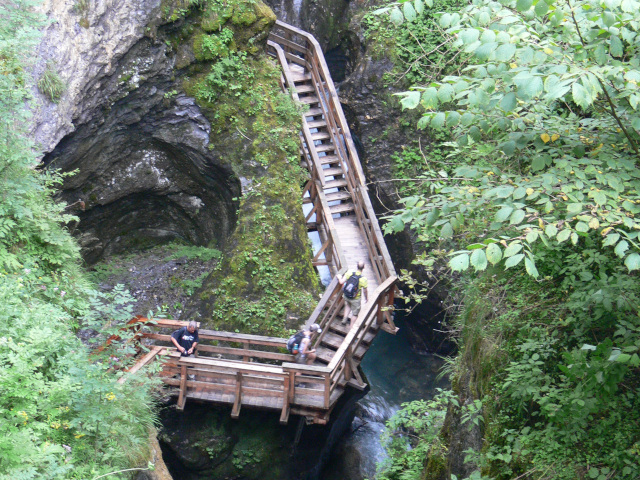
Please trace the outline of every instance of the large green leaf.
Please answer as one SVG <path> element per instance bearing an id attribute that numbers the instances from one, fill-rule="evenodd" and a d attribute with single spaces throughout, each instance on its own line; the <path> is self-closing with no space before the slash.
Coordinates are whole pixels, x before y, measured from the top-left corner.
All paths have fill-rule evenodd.
<path id="1" fill-rule="evenodd" d="M 394 216 L 389 223 L 390 227 L 391 227 L 392 231 L 396 233 L 404 230 L 404 223 L 400 217 L 401 216 Z"/>
<path id="2" fill-rule="evenodd" d="M 525 216 L 525 211 L 521 209 L 518 209 L 513 212 L 510 218 L 510 223 L 511 225 L 515 225 L 520 223 L 524 220 Z"/>
<path id="3" fill-rule="evenodd" d="M 521 12 L 524 12 L 530 9 L 532 5 L 532 0 L 517 0 L 516 5 L 517 10 Z"/>
<path id="4" fill-rule="evenodd" d="M 450 222 L 444 224 L 441 230 L 440 235 L 441 238 L 451 238 L 453 235 L 453 228 Z"/>
<path id="5" fill-rule="evenodd" d="M 433 87 L 428 87 L 422 94 L 422 100 L 423 104 L 426 109 L 434 109 L 438 106 L 438 102 L 437 89 Z"/>
<path id="6" fill-rule="evenodd" d="M 449 263 L 450 268 L 454 271 L 462 271 L 466 270 L 469 266 L 469 255 L 465 253 L 456 256 L 451 259 Z"/>
<path id="7" fill-rule="evenodd" d="M 480 34 L 480 30 L 473 28 L 468 28 L 461 31 L 458 35 L 461 41 L 465 44 L 471 44 L 478 41 Z"/>
<path id="8" fill-rule="evenodd" d="M 470 264 L 474 267 L 476 271 L 484 271 L 487 267 L 487 258 L 483 249 L 478 249 L 473 251 L 470 257 Z"/>
<path id="9" fill-rule="evenodd" d="M 404 21 L 404 16 L 401 10 L 396 6 L 391 11 L 390 16 L 390 20 L 393 24 L 397 26 L 401 25 Z"/>
<path id="10" fill-rule="evenodd" d="M 629 272 L 640 269 L 640 255 L 636 253 L 632 253 L 626 258 L 624 263 L 627 268 L 628 268 Z"/>
<path id="11" fill-rule="evenodd" d="M 434 115 L 431 121 L 431 127 L 435 129 L 439 129 L 443 127 L 445 122 L 446 114 L 443 112 L 439 112 L 435 115 Z"/>
<path id="12" fill-rule="evenodd" d="M 500 104 L 500 108 L 508 112 L 512 111 L 515 108 L 517 100 L 516 99 L 516 94 L 513 92 L 509 92 L 501 99 Z"/>
<path id="13" fill-rule="evenodd" d="M 629 246 L 628 242 L 625 240 L 619 242 L 616 246 L 614 250 L 614 253 L 619 257 L 623 257 L 626 251 L 628 250 Z"/>
<path id="14" fill-rule="evenodd" d="M 504 256 L 505 258 L 513 256 L 521 250 L 522 250 L 523 246 L 521 243 L 517 242 L 513 242 L 505 249 L 503 257 Z"/>
<path id="15" fill-rule="evenodd" d="M 417 107 L 420 101 L 422 93 L 418 91 L 411 91 L 409 92 L 405 92 L 401 94 L 405 96 L 401 100 L 401 104 L 403 109 L 413 109 Z"/>
<path id="16" fill-rule="evenodd" d="M 588 108 L 591 104 L 591 99 L 588 93 L 582 85 L 576 81 L 572 86 L 572 95 L 574 102 L 578 105 L 583 108 Z"/>
<path id="17" fill-rule="evenodd" d="M 593 193 L 593 199 L 597 205 L 606 205 L 607 201 L 607 196 L 603 193 L 605 192 L 597 191 Z"/>
<path id="18" fill-rule="evenodd" d="M 514 209 L 514 208 L 509 206 L 505 206 L 500 209 L 496 214 L 495 219 L 496 222 L 503 222 L 507 220 L 511 215 Z"/>
<path id="19" fill-rule="evenodd" d="M 616 233 L 609 233 L 605 238 L 603 241 L 603 246 L 611 246 L 616 244 L 620 238 L 620 234 Z"/>
<path id="20" fill-rule="evenodd" d="M 527 273 L 535 278 L 536 278 L 540 275 L 539 274 L 534 262 L 529 258 L 525 258 L 525 266 Z"/>
<path id="21" fill-rule="evenodd" d="M 610 52 L 612 56 L 617 57 L 621 57 L 624 53 L 623 49 L 623 45 L 620 39 L 617 35 L 612 35 L 610 38 Z"/>
<path id="22" fill-rule="evenodd" d="M 566 228 L 562 230 L 557 234 L 557 241 L 561 243 L 569 239 L 570 236 L 572 232 L 570 229 Z"/>
<path id="23" fill-rule="evenodd" d="M 506 259 L 505 264 L 505 266 L 507 269 L 512 267 L 520 263 L 525 256 L 524 254 L 517 254 Z"/>
<path id="24" fill-rule="evenodd" d="M 548 224 L 545 228 L 545 233 L 549 238 L 553 238 L 556 236 L 558 231 L 556 225 L 552 224 Z"/>
<path id="25" fill-rule="evenodd" d="M 486 251 L 486 256 L 488 260 L 491 264 L 496 265 L 502 258 L 502 251 L 500 247 L 497 243 L 492 243 L 487 246 Z"/>
<path id="26" fill-rule="evenodd" d="M 445 82 L 438 90 L 437 96 L 440 102 L 445 103 L 450 102 L 453 98 L 455 93 L 452 85 Z"/>
<path id="27" fill-rule="evenodd" d="M 408 1 L 404 3 L 403 9 L 404 17 L 405 17 L 407 21 L 412 22 L 416 19 L 416 9 L 415 11 L 413 4 Z"/>

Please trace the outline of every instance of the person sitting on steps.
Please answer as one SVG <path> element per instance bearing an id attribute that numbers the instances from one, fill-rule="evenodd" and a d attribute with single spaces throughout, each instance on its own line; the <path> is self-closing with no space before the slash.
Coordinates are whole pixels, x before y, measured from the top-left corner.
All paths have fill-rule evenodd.
<path id="1" fill-rule="evenodd" d="M 361 308 L 363 297 L 365 305 L 368 300 L 368 294 L 367 290 L 368 284 L 367 278 L 362 273 L 365 266 L 364 261 L 359 261 L 355 272 L 348 269 L 344 276 L 337 274 L 338 282 L 343 286 L 343 297 L 345 301 L 345 310 L 342 322 L 342 325 L 346 325 L 348 320 L 350 324 L 350 328 L 353 326 Z M 353 275 L 354 277 L 350 283 L 349 280 Z"/>

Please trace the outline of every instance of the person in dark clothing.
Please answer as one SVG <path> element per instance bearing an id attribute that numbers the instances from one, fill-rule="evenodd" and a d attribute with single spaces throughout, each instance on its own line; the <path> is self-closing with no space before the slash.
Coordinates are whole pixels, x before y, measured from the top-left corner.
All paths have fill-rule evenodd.
<path id="1" fill-rule="evenodd" d="M 188 326 L 181 328 L 173 333 L 171 337 L 172 342 L 181 353 L 184 356 L 189 356 L 194 353 L 199 340 L 197 327 L 197 323 L 194 321 L 190 321 Z"/>

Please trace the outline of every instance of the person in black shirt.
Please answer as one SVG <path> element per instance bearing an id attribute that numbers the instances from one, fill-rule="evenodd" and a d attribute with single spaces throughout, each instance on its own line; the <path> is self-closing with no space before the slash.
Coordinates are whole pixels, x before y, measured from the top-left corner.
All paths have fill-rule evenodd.
<path id="1" fill-rule="evenodd" d="M 197 327 L 197 323 L 194 321 L 190 321 L 188 326 L 180 328 L 180 329 L 172 333 L 171 340 L 178 350 L 181 352 L 182 356 L 189 356 L 194 353 L 199 340 Z"/>

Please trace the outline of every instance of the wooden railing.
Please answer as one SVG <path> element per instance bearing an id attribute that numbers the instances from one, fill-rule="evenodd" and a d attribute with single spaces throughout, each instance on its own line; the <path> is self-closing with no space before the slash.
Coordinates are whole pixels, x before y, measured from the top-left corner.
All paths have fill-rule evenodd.
<path id="1" fill-rule="evenodd" d="M 318 181 L 311 179 L 307 183 L 303 191 L 304 203 L 309 203 L 313 206 L 307 214 L 305 220 L 308 230 L 316 230 L 320 236 L 321 244 L 320 248 L 312 260 L 313 266 L 327 266 L 331 268 L 334 275 L 339 271 L 347 266 L 347 264 L 329 207 L 325 194 Z M 321 261 L 320 257 L 324 254 L 325 259 Z M 307 193 L 309 197 L 304 197 Z"/>

